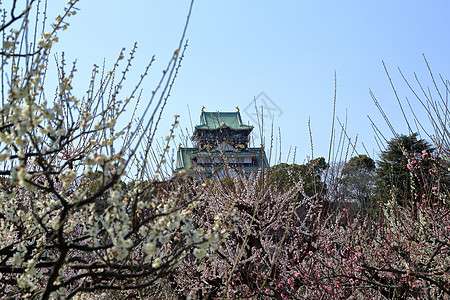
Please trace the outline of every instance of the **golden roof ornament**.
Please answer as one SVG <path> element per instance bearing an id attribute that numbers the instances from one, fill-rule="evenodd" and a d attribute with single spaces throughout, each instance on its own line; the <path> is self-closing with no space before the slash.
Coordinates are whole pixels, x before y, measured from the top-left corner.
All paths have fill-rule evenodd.
<path id="1" fill-rule="evenodd" d="M 202 106 L 202 108 L 201 112 L 203 113 L 205 108 L 205 106 Z"/>
<path id="2" fill-rule="evenodd" d="M 240 113 L 239 106 L 236 106 L 236 109 L 238 113 Z"/>

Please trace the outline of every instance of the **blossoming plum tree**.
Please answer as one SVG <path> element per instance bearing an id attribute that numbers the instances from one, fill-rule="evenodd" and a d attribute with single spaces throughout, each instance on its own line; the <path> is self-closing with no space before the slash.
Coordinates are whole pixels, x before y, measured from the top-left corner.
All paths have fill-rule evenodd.
<path id="1" fill-rule="evenodd" d="M 394 161 L 400 173 L 387 172 L 385 179 L 387 183 L 382 188 L 372 183 L 372 178 L 360 184 L 369 185 L 370 190 L 361 195 L 370 197 L 372 213 L 368 214 L 363 208 L 358 212 L 346 193 L 341 192 L 340 188 L 349 189 L 345 179 L 349 176 L 358 177 L 360 170 L 373 172 L 374 162 L 366 157 L 358 157 L 350 161 L 362 161 L 364 167 L 341 169 L 327 178 L 327 168 L 317 177 L 310 173 L 310 178 L 318 178 L 320 184 L 316 184 L 312 194 L 306 194 L 305 178 L 309 176 L 299 168 L 281 164 L 273 178 L 269 172 L 261 177 L 265 180 L 257 180 L 235 177 L 225 181 L 210 181 L 208 195 L 209 201 L 196 208 L 203 213 L 195 217 L 196 222 L 207 224 L 213 220 L 211 216 L 229 206 L 234 207 L 235 213 L 232 228 L 228 236 L 220 242 L 218 251 L 211 254 L 205 262 L 194 258 L 183 261 L 177 273 L 170 276 L 170 286 L 181 300 L 188 294 L 201 299 L 231 298 L 274 299 L 447 299 L 450 295 L 450 270 L 449 249 L 450 232 L 448 176 L 449 137 L 443 121 L 449 118 L 446 99 L 449 93 L 447 83 L 440 105 L 433 103 L 423 106 L 436 108 L 431 111 L 440 113 L 435 119 L 435 133 L 431 136 L 433 147 L 423 140 L 418 150 L 408 151 L 407 146 L 402 146 L 406 136 L 391 140 L 390 144 L 401 150 Z M 404 175 L 401 180 L 389 180 L 391 174 Z M 270 189 L 263 183 L 274 182 L 274 188 Z M 418 142 L 413 134 L 413 144 Z"/>
<path id="2" fill-rule="evenodd" d="M 241 176 L 230 177 L 225 185 L 223 181 L 213 179 L 207 183 L 208 191 L 208 200 L 197 207 L 196 222 L 213 225 L 214 217 L 232 209 L 233 217 L 229 233 L 220 243 L 218 250 L 208 256 L 208 260 L 200 261 L 194 258 L 185 260 L 175 274 L 170 277 L 174 295 L 181 297 L 187 294 L 200 298 L 214 299 L 223 297 L 232 299 L 239 298 L 280 299 L 290 294 L 285 292 L 289 286 L 284 286 L 284 280 L 288 275 L 284 263 L 292 258 L 292 251 L 309 252 L 317 234 L 321 230 L 320 225 L 324 220 L 324 198 L 320 196 L 326 191 L 321 175 L 327 165 L 322 157 L 303 165 L 279 165 L 258 174 L 258 178 Z"/>
<path id="3" fill-rule="evenodd" d="M 183 258 L 190 253 L 201 258 L 210 247 L 217 248 L 216 244 L 221 235 L 218 229 L 229 214 L 222 214 L 209 226 L 194 226 L 192 211 L 204 196 L 198 192 L 194 198 L 180 187 L 165 194 L 155 193 L 152 178 L 145 177 L 148 153 L 152 151 L 153 133 L 148 133 L 149 127 L 154 131 L 158 122 L 157 113 L 169 96 L 183 53 L 182 45 L 184 34 L 148 103 L 136 122 L 123 123 L 122 119 L 135 102 L 136 111 L 140 86 L 151 65 L 152 59 L 134 90 L 126 96 L 121 92 L 135 53 L 134 47 L 126 61 L 123 50 L 109 72 L 100 71 L 98 66 L 94 67 L 86 96 L 80 98 L 73 93 L 72 80 L 76 73 L 75 65 L 68 67 L 63 55 L 59 60 L 56 93 L 51 96 L 47 89 L 46 73 L 53 44 L 58 43 L 58 35 L 69 25 L 67 20 L 77 12 L 77 0 L 69 0 L 61 15 L 46 29 L 44 15 L 45 7 L 35 0 L 25 1 L 14 0 L 9 8 L 1 8 L 2 20 L 0 28 L 3 38 L 1 57 L 0 162 L 0 287 L 3 299 L 39 298 L 44 299 L 67 299 L 96 291 L 116 289 L 126 290 L 149 286 L 178 266 Z M 167 144 L 158 163 L 162 162 L 167 154 L 173 131 L 178 123 L 176 115 Z M 99 210 L 99 200 L 105 205 Z"/>

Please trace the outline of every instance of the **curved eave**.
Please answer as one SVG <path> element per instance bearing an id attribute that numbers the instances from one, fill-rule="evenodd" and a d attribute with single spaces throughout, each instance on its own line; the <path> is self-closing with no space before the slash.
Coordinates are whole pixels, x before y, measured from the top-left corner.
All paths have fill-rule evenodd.
<path id="1" fill-rule="evenodd" d="M 196 124 L 195 129 L 208 130 L 216 130 L 225 128 L 229 128 L 233 130 L 251 130 L 255 127 L 253 126 L 243 125 L 243 124 L 238 127 L 232 127 L 225 124 L 222 125 L 217 127 L 212 128 L 207 125 L 197 125 Z"/>

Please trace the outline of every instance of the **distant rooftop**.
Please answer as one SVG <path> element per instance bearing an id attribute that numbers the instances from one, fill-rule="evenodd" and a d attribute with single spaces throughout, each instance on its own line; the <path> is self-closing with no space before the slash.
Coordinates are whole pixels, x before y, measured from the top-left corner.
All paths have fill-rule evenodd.
<path id="1" fill-rule="evenodd" d="M 254 126 L 249 126 L 242 123 L 241 116 L 239 112 L 206 112 L 202 111 L 200 118 L 200 125 L 196 125 L 196 129 L 200 129 L 213 130 L 218 129 L 222 127 L 228 127 L 235 130 L 252 130 Z"/>

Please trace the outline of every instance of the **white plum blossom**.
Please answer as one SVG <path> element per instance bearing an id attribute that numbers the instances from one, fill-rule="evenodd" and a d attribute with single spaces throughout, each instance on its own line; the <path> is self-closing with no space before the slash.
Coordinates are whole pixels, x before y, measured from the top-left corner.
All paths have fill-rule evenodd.
<path id="1" fill-rule="evenodd" d="M 201 259 L 206 256 L 206 251 L 203 249 L 199 248 L 195 248 L 193 251 L 194 256 L 199 259 Z"/>
<path id="2" fill-rule="evenodd" d="M 9 24 L 7 18 L 14 15 L 5 5 L 0 10 L 8 27 L 4 31 L 2 71 L 4 91 L 0 111 L 0 172 L 0 246 L 3 264 L 0 269 L 0 287 L 8 291 L 7 297 L 14 299 L 31 298 L 58 299 L 75 298 L 102 289 L 117 289 L 124 285 L 136 286 L 140 280 L 151 280 L 174 270 L 190 252 L 203 259 L 210 250 L 216 248 L 223 226 L 217 225 L 229 216 L 225 214 L 210 224 L 199 227 L 195 220 L 195 210 L 205 197 L 201 192 L 193 198 L 185 188 L 204 189 L 192 183 L 180 184 L 167 181 L 168 186 L 161 191 L 151 168 L 157 163 L 160 179 L 168 176 L 162 171 L 168 160 L 169 144 L 164 145 L 154 162 L 150 157 L 157 148 L 142 130 L 148 126 L 150 113 L 138 109 L 137 95 L 141 87 L 140 81 L 129 94 L 123 95 L 124 80 L 129 71 L 136 47 L 132 49 L 128 59 L 122 50 L 116 64 L 104 72 L 95 65 L 86 94 L 78 95 L 79 89 L 75 87 L 76 65 L 67 62 L 65 56 L 56 54 L 57 84 L 49 90 L 45 87 L 52 84 L 46 73 L 51 66 L 52 59 L 51 48 L 58 40 L 58 36 L 68 25 L 68 17 L 75 15 L 77 0 L 68 0 L 65 9 L 51 22 L 39 23 L 45 6 L 41 1 L 30 1 L 29 6 L 21 6 L 21 1 L 15 1 L 18 19 Z M 177 69 L 180 55 L 175 61 L 171 61 L 164 78 L 169 84 L 176 72 L 167 72 Z M 138 114 L 132 121 L 125 113 L 127 106 L 134 105 Z M 173 142 L 176 119 L 168 135 L 168 142 Z M 184 183 L 187 175 L 174 177 Z M 23 9 L 25 13 L 19 14 L 18 9 Z"/>

